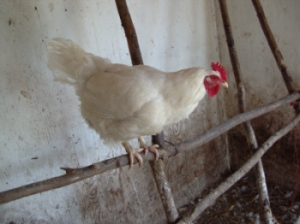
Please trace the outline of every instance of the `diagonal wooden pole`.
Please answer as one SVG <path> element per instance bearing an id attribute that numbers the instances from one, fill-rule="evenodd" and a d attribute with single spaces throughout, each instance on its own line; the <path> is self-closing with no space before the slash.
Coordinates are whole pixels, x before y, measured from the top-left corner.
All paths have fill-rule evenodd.
<path id="1" fill-rule="evenodd" d="M 136 65 L 143 64 L 143 61 L 139 45 L 138 40 L 134 26 L 127 5 L 126 0 L 116 0 L 116 4 L 122 25 L 123 26 L 127 41 L 131 59 L 132 63 L 132 65 Z"/>
<path id="2" fill-rule="evenodd" d="M 164 171 L 164 165 L 163 161 L 159 159 L 158 161 L 154 161 L 150 162 L 150 166 L 152 170 L 156 183 L 168 221 L 169 223 L 173 222 L 177 220 L 179 216 L 173 197 L 171 189 L 167 180 L 166 175 Z M 116 3 L 121 22 L 125 32 L 130 53 L 131 59 L 133 65 L 143 64 L 141 52 L 139 46 L 138 40 L 132 20 L 125 0 L 116 0 Z M 152 143 L 157 145 L 163 146 L 163 133 L 157 134 L 159 135 L 152 136 Z"/>
<path id="3" fill-rule="evenodd" d="M 281 52 L 275 39 L 272 31 L 269 25 L 262 6 L 260 2 L 260 0 L 252 0 L 253 5 L 255 9 L 262 29 L 268 42 L 270 48 L 272 52 L 277 64 L 283 78 L 283 80 L 289 93 L 297 92 L 292 78 L 288 70 L 288 68 L 285 62 Z M 296 178 L 295 179 L 295 185 L 294 194 L 292 198 L 292 205 L 294 202 L 294 200 L 297 195 L 298 191 L 298 182 L 299 178 Z M 298 101 L 293 104 L 293 107 L 296 115 L 300 113 L 300 102 Z M 296 161 L 295 176 L 298 177 L 297 173 L 299 172 L 299 165 Z M 294 147 L 294 151 L 297 152 L 297 147 Z M 297 133 L 296 129 L 293 133 Z"/>
<path id="4" fill-rule="evenodd" d="M 223 182 L 215 189 L 208 194 L 204 199 L 197 203 L 195 209 L 194 207 L 191 215 L 184 217 L 176 224 L 189 224 L 193 222 L 205 209 L 215 202 L 215 200 L 219 197 L 225 192 L 239 180 L 254 167 L 261 158 L 273 144 L 285 135 L 297 125 L 300 121 L 300 115 L 297 115 L 292 121 L 269 138 L 251 157 L 248 161 L 229 177 Z"/>
<path id="5" fill-rule="evenodd" d="M 292 78 L 284 61 L 283 57 L 275 39 L 271 29 L 269 25 L 260 1 L 261 0 L 252 0 L 252 2 L 257 13 L 258 18 L 263 31 L 265 35 L 269 45 L 277 64 L 287 88 L 288 92 L 291 93 L 295 92 L 295 87 Z"/>
<path id="6" fill-rule="evenodd" d="M 246 110 L 246 95 L 244 85 L 242 81 L 240 66 L 234 42 L 234 38 L 232 32 L 230 20 L 228 13 L 227 7 L 226 0 L 219 0 L 220 9 L 225 33 L 230 57 L 235 79 L 238 92 L 238 99 L 239 109 L 240 113 L 244 113 Z M 260 159 L 255 167 L 255 172 L 257 180 L 257 185 L 259 193 L 261 205 L 263 209 L 263 217 L 266 223 L 270 224 L 277 223 L 275 219 L 272 214 L 266 181 L 265 177 L 265 173 L 263 167 L 262 160 Z M 250 121 L 244 122 L 244 128 L 246 131 L 247 138 L 251 148 L 252 152 L 254 152 L 258 149 L 258 145 L 255 133 Z"/>
<path id="7" fill-rule="evenodd" d="M 127 155 L 123 155 L 110 159 L 89 165 L 89 166 L 78 168 L 63 168 L 66 172 L 66 174 L 48 179 L 29 184 L 5 191 L 0 192 L 0 204 L 5 203 L 25 197 L 35 194 L 63 187 L 105 172 L 114 169 L 129 165 L 129 159 Z M 281 106 L 288 104 L 300 98 L 300 93 L 294 93 L 265 105 L 244 113 L 235 116 L 223 123 L 211 129 L 200 136 L 193 140 L 184 142 L 168 148 L 168 150 L 160 149 L 160 158 L 165 159 L 178 154 L 179 153 L 188 151 L 202 146 L 217 137 L 238 125 L 248 120 L 250 120 L 274 110 Z M 154 154 L 150 153 L 147 154 L 141 153 L 141 157 L 145 160 L 149 161 L 155 159 Z M 137 161 L 133 162 L 137 164 Z"/>

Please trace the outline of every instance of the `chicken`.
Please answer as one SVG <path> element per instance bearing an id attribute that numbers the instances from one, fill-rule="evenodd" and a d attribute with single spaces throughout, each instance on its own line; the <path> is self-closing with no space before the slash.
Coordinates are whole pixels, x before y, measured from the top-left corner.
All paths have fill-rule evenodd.
<path id="1" fill-rule="evenodd" d="M 121 64 L 113 64 L 107 59 L 102 58 L 86 52 L 70 40 L 59 38 L 55 38 L 48 46 L 49 57 L 48 62 L 48 66 L 50 70 L 59 72 L 59 76 L 54 80 L 73 85 L 81 102 L 81 112 L 88 125 L 96 131 L 105 142 L 117 142 L 121 143 L 129 155 L 131 166 L 136 157 L 141 166 L 143 162 L 139 152 L 151 150 L 158 160 L 158 145 L 147 146 L 142 136 L 160 133 L 163 129 L 188 117 L 197 106 L 199 101 L 203 99 L 206 93 L 211 97 L 217 94 L 221 85 L 227 87 L 227 73 L 221 64 L 217 63 L 212 63 L 212 69 L 208 70 L 203 68 L 189 68 L 174 72 L 164 72 L 146 65 L 129 66 Z M 134 138 L 138 138 L 141 147 L 133 151 L 128 141 Z"/>

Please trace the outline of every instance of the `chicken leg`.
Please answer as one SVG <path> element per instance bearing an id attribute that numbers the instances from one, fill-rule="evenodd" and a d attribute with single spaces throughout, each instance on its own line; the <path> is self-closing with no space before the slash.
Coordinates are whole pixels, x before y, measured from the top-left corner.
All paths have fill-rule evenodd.
<path id="1" fill-rule="evenodd" d="M 155 154 L 155 157 L 156 161 L 159 157 L 159 153 L 157 149 L 158 147 L 159 149 L 159 145 L 155 144 L 150 146 L 147 146 L 143 137 L 139 137 L 138 139 L 140 146 L 140 148 L 133 150 L 132 149 L 132 148 L 128 142 L 123 142 L 122 144 L 129 156 L 130 164 L 130 168 L 133 164 L 134 158 L 136 158 L 141 166 L 143 165 L 143 160 L 139 153 L 143 151 L 147 154 L 149 150 Z"/>

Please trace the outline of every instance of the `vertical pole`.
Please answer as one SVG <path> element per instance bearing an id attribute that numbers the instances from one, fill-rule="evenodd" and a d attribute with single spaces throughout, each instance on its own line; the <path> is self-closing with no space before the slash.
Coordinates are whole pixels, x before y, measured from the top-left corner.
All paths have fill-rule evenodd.
<path id="1" fill-rule="evenodd" d="M 252 0 L 252 2 L 256 11 L 260 24 L 265 35 L 272 52 L 275 59 L 279 68 L 287 88 L 289 93 L 291 94 L 291 93 L 295 92 L 293 81 L 289 73 L 280 50 L 274 37 L 264 13 L 260 0 Z"/>
<path id="2" fill-rule="evenodd" d="M 165 172 L 164 171 L 164 165 L 162 160 L 158 160 L 150 163 L 150 164 L 162 202 L 169 223 L 171 223 L 177 220 L 179 216 L 168 181 L 167 181 Z M 130 53 L 131 59 L 133 65 L 143 64 L 142 56 L 140 50 L 138 40 L 132 20 L 125 0 L 115 0 L 122 25 L 124 29 Z M 163 145 L 163 133 L 152 136 L 152 143 L 155 144 Z"/>
<path id="3" fill-rule="evenodd" d="M 237 87 L 238 91 L 238 100 L 240 113 L 244 113 L 246 110 L 245 89 L 242 80 L 240 66 L 237 54 L 235 47 L 230 21 L 227 8 L 226 0 L 219 0 L 220 9 L 225 33 L 229 52 L 232 66 Z M 263 209 L 263 214 L 265 222 L 269 224 L 278 223 L 273 216 L 271 211 L 270 204 L 264 171 L 262 161 L 263 160 L 259 159 L 258 163 L 255 167 L 255 172 L 257 180 L 258 191 L 259 191 L 261 205 Z M 256 136 L 250 121 L 247 121 L 244 125 L 248 141 L 251 147 L 252 151 L 256 151 L 258 148 L 258 144 L 256 138 Z"/>
<path id="4" fill-rule="evenodd" d="M 131 59 L 132 63 L 132 65 L 136 65 L 143 64 L 143 62 L 141 52 L 139 46 L 138 40 L 133 23 L 127 6 L 126 0 L 116 0 L 116 4 L 120 18 L 122 25 L 123 26 L 127 41 Z"/>
<path id="5" fill-rule="evenodd" d="M 275 39 L 271 29 L 269 25 L 260 1 L 261 0 L 252 0 L 252 2 L 256 11 L 261 27 L 264 33 L 269 45 L 277 64 L 282 76 L 287 89 L 290 94 L 296 91 L 292 78 L 284 61 L 283 57 Z M 292 205 L 294 202 L 294 200 L 298 192 L 298 183 L 299 179 L 296 178 L 295 183 L 294 196 L 293 194 L 292 201 Z M 300 106 L 299 99 L 293 106 L 294 110 L 296 114 L 300 114 Z M 299 164 L 297 161 L 295 170 L 296 176 L 299 171 Z M 294 152 L 298 154 L 298 150 L 297 147 L 294 147 Z M 297 133 L 296 128 L 293 133 Z"/>

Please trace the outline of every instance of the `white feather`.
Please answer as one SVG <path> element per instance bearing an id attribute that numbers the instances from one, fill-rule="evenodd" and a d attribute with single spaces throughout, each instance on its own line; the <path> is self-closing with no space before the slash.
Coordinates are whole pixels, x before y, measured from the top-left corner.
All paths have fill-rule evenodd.
<path id="1" fill-rule="evenodd" d="M 108 60 L 91 54 L 84 51 L 77 45 L 71 41 L 60 38 L 55 38 L 53 42 L 49 43 L 49 56 L 48 67 L 53 71 L 60 71 L 60 76 L 55 80 L 65 83 L 75 85 L 76 92 L 81 102 L 81 112 L 87 123 L 99 133 L 101 138 L 107 141 L 119 142 L 120 141 L 127 141 L 138 136 L 151 135 L 158 133 L 168 126 L 188 117 L 191 112 L 195 109 L 199 102 L 205 95 L 206 91 L 203 84 L 205 76 L 213 73 L 213 71 L 200 68 L 194 68 L 186 69 L 171 73 L 167 73 L 145 65 L 131 66 L 119 64 L 113 64 Z"/>

